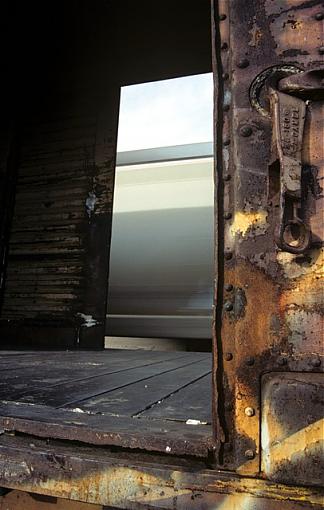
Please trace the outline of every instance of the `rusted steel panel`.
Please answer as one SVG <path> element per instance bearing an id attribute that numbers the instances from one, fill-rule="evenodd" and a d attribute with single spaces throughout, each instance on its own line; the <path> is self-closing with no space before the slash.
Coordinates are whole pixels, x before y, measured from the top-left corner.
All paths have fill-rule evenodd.
<path id="1" fill-rule="evenodd" d="M 261 411 L 261 375 L 267 372 L 321 372 L 323 364 L 322 323 L 323 294 L 321 289 L 323 228 L 322 177 L 324 165 L 323 140 L 323 96 L 302 98 L 306 103 L 306 117 L 302 139 L 300 188 L 289 192 L 286 198 L 285 161 L 276 154 L 278 147 L 274 118 L 269 99 L 271 86 L 295 97 L 301 92 L 288 90 L 282 78 L 307 70 L 322 68 L 323 5 L 321 1 L 249 0 L 243 6 L 241 2 L 220 0 L 217 4 L 216 22 L 218 42 L 218 72 L 222 77 L 222 100 L 219 104 L 218 143 L 222 150 L 222 159 L 218 162 L 219 245 L 223 255 L 224 276 L 219 277 L 218 304 L 221 322 L 218 326 L 218 349 L 220 353 L 218 367 L 219 408 L 223 434 L 220 447 L 220 463 L 245 474 L 267 476 L 261 469 L 260 429 Z M 278 226 L 288 216 L 301 220 L 312 233 L 309 245 L 298 254 L 294 248 L 283 249 L 277 239 Z M 295 140 L 294 121 L 303 121 L 290 102 L 281 118 L 284 136 L 278 148 L 290 155 L 297 169 L 299 156 Z M 295 466 L 287 458 L 284 480 L 294 484 Z M 315 478 L 310 467 L 302 483 L 313 484 Z M 299 445 L 295 442 L 290 454 L 299 452 Z M 296 430 L 303 427 L 296 414 Z M 299 245 L 298 231 L 291 243 Z M 309 405 L 305 391 L 305 409 Z M 262 463 L 268 454 L 262 452 Z M 314 384 L 319 375 L 314 374 Z"/>
<path id="2" fill-rule="evenodd" d="M 324 421 L 323 417 L 324 395 L 324 382 L 322 374 L 298 373 L 270 373 L 263 376 L 262 389 L 262 421 L 261 436 L 262 458 L 262 470 L 267 477 L 275 481 L 289 482 L 293 479 L 295 485 L 302 485 L 309 483 L 311 474 L 311 480 L 313 485 L 323 486 L 324 460 Z"/>
<path id="3" fill-rule="evenodd" d="M 236 477 L 228 473 L 207 470 L 203 463 L 145 455 L 131 455 L 125 452 L 112 452 L 108 450 L 83 448 L 79 446 L 73 447 L 58 443 L 45 444 L 37 439 L 2 436 L 0 442 L 0 484 L 7 487 L 75 500 L 112 506 L 124 509 L 153 509 L 236 510 L 240 509 L 253 510 L 293 510 L 322 508 L 323 494 L 320 490 L 290 487 L 253 479 Z"/>

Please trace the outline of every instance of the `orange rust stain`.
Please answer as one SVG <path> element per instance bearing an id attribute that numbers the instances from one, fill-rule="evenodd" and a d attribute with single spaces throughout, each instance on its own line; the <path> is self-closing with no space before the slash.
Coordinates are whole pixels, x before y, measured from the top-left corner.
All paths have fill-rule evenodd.
<path id="1" fill-rule="evenodd" d="M 241 262 L 232 270 L 227 270 L 225 279 L 236 287 L 244 290 L 247 302 L 245 308 L 244 316 L 234 322 L 229 316 L 224 316 L 223 339 L 226 344 L 226 338 L 235 336 L 235 342 L 237 350 L 243 350 L 245 355 L 251 356 L 260 354 L 275 344 L 279 332 L 273 332 L 272 322 L 273 316 L 278 315 L 280 311 L 278 299 L 278 293 L 275 285 L 272 280 L 254 266 L 245 262 Z"/>

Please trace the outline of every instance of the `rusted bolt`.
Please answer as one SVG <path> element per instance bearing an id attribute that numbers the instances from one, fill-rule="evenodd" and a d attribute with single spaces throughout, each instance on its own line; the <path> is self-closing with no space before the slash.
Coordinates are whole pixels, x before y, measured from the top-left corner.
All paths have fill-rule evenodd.
<path id="1" fill-rule="evenodd" d="M 288 361 L 287 358 L 283 357 L 281 357 L 278 361 L 279 365 L 283 366 L 287 365 Z"/>
<path id="2" fill-rule="evenodd" d="M 240 135 L 244 137 L 250 137 L 253 131 L 251 127 L 247 125 L 240 128 Z"/>
<path id="3" fill-rule="evenodd" d="M 224 215 L 224 219 L 228 220 L 232 218 L 232 214 L 230 212 L 226 212 Z"/>
<path id="4" fill-rule="evenodd" d="M 244 452 L 246 453 L 244 454 L 246 458 L 250 460 L 254 459 L 255 455 L 256 454 L 252 451 L 254 450 L 248 449 Z"/>
<path id="5" fill-rule="evenodd" d="M 245 58 L 242 59 L 237 62 L 237 67 L 241 68 L 245 68 L 249 66 L 249 60 Z"/>
<path id="6" fill-rule="evenodd" d="M 224 174 L 223 177 L 224 182 L 225 181 L 229 181 L 231 179 L 231 175 L 229 174 Z"/>
<path id="7" fill-rule="evenodd" d="M 230 139 L 229 138 L 225 138 L 223 141 L 223 145 L 226 146 L 230 145 Z"/>
<path id="8" fill-rule="evenodd" d="M 318 48 L 318 51 L 320 55 L 323 55 L 324 53 L 324 46 L 322 46 Z"/>
<path id="9" fill-rule="evenodd" d="M 322 13 L 316 13 L 315 15 L 315 19 L 319 21 L 323 20 L 324 18 L 324 14 Z"/>
<path id="10" fill-rule="evenodd" d="M 233 358 L 233 354 L 229 352 L 225 353 L 225 360 L 227 361 L 231 361 Z"/>
<path id="11" fill-rule="evenodd" d="M 255 412 L 255 410 L 251 407 L 246 407 L 245 410 L 245 415 L 249 417 L 250 417 L 254 416 Z"/>
<path id="12" fill-rule="evenodd" d="M 225 311 L 229 312 L 229 311 L 233 310 L 233 305 L 230 301 L 226 301 L 228 302 L 225 302 L 224 307 Z"/>
<path id="13" fill-rule="evenodd" d="M 227 112 L 228 111 L 230 110 L 230 105 L 229 104 L 225 104 L 223 107 L 223 111 Z"/>
<path id="14" fill-rule="evenodd" d="M 227 50 L 228 48 L 228 44 L 225 42 L 224 41 L 221 45 L 221 49 L 223 50 Z"/>
<path id="15" fill-rule="evenodd" d="M 226 260 L 231 260 L 233 255 L 232 252 L 228 251 L 224 253 L 224 256 Z"/>
<path id="16" fill-rule="evenodd" d="M 225 285 L 225 289 L 227 292 L 231 292 L 233 289 L 233 285 L 231 284 L 227 284 Z"/>
<path id="17" fill-rule="evenodd" d="M 228 80 L 229 76 L 229 74 L 227 73 L 223 73 L 222 76 L 223 80 Z"/>
<path id="18" fill-rule="evenodd" d="M 254 357 L 247 357 L 245 362 L 246 364 L 246 365 L 250 366 L 254 365 L 255 360 Z"/>
<path id="19" fill-rule="evenodd" d="M 225 19 L 227 18 L 226 14 L 220 14 L 219 19 L 221 21 L 227 20 Z"/>
<path id="20" fill-rule="evenodd" d="M 315 358 L 311 359 L 311 362 L 310 362 L 313 367 L 319 367 L 321 365 L 321 361 L 320 358 Z"/>

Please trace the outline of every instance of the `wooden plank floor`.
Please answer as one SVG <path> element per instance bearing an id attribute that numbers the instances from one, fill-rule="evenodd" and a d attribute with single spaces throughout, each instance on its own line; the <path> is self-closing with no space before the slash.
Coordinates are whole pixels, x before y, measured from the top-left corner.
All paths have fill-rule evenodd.
<path id="1" fill-rule="evenodd" d="M 2 376 L 0 382 L 0 427 L 44 437 L 56 437 L 100 444 L 139 448 L 178 454 L 206 455 L 211 443 L 211 353 L 164 352 L 137 350 L 104 350 L 106 351 L 34 352 L 0 353 L 0 368 Z"/>

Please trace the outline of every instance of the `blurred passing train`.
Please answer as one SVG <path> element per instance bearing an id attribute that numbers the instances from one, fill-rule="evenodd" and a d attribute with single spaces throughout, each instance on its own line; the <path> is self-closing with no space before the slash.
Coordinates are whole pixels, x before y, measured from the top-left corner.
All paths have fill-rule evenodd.
<path id="1" fill-rule="evenodd" d="M 214 200 L 212 143 L 199 143 L 195 144 L 122 152 L 118 154 L 115 183 L 107 319 L 106 335 L 113 336 L 206 339 L 211 338 L 212 300 L 213 296 L 213 206 Z"/>

